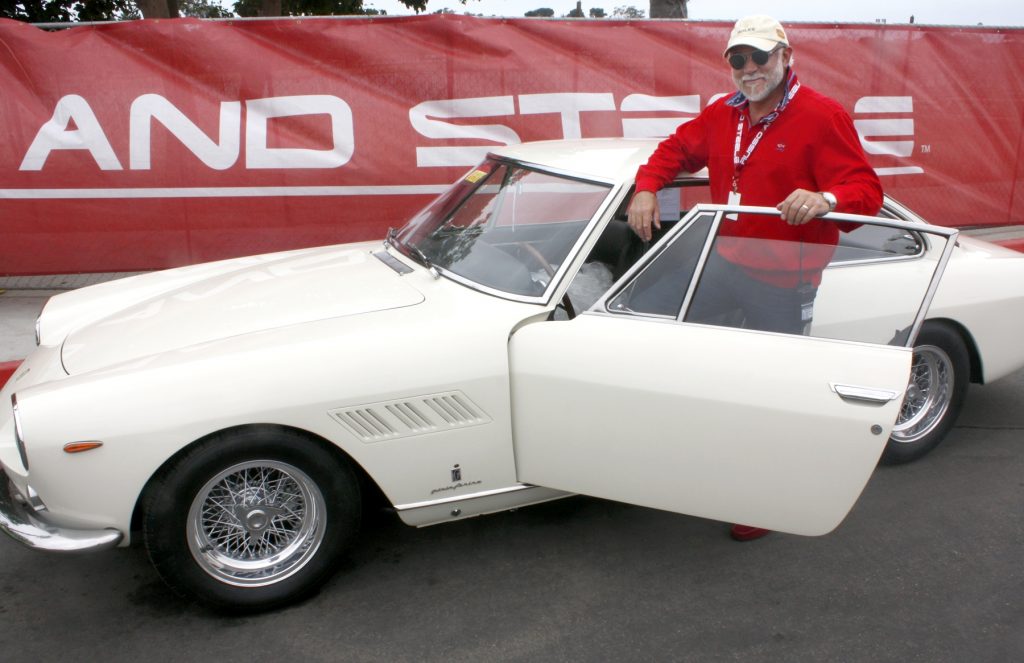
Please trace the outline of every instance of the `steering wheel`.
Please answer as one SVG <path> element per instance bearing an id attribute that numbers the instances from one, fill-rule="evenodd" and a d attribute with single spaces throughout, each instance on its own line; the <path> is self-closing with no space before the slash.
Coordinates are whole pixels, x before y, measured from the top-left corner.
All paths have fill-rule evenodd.
<path id="1" fill-rule="evenodd" d="M 555 274 L 555 270 L 542 253 L 534 246 L 528 242 L 522 241 L 515 244 L 529 255 L 542 267 L 549 277 L 553 278 Z M 567 291 L 563 296 L 561 304 L 565 310 L 568 319 L 573 319 L 577 315 Z"/>

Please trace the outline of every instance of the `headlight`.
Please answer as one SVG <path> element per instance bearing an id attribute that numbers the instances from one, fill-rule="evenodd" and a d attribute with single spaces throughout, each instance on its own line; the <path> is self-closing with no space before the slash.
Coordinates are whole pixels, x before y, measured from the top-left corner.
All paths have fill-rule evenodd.
<path id="1" fill-rule="evenodd" d="M 24 442 L 18 407 L 16 394 L 12 394 L 11 398 L 12 402 L 13 417 L 16 445 L 23 465 L 27 471 L 29 467 L 26 448 Z"/>

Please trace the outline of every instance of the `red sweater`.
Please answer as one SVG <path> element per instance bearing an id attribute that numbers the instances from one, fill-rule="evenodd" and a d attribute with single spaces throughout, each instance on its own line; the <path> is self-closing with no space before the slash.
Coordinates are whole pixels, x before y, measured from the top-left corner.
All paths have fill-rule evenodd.
<path id="1" fill-rule="evenodd" d="M 882 188 L 877 176 L 867 161 L 851 119 L 841 105 L 802 84 L 791 97 L 797 78 L 790 70 L 786 95 L 776 110 L 777 115 L 740 171 L 738 187 L 743 205 L 775 207 L 797 188 L 813 191 L 829 191 L 837 197 L 836 211 L 876 216 L 882 205 Z M 772 113 L 751 128 L 746 98 L 738 94 L 708 106 L 697 118 L 678 127 L 674 134 L 663 140 L 636 176 L 636 190 L 656 192 L 674 179 L 679 170 L 695 172 L 706 166 L 709 172 L 712 203 L 726 204 L 732 184 L 737 126 L 741 117 L 745 119 L 740 155 L 745 154 L 750 143 Z M 725 222 L 720 235 L 787 240 L 765 252 L 763 241 L 757 252 L 723 240 L 718 246 L 721 254 L 760 279 L 788 287 L 802 281 L 820 282 L 820 270 L 826 265 L 839 238 L 835 224 L 815 221 L 799 226 L 789 226 L 780 217 L 742 216 L 736 222 Z M 821 247 L 801 246 L 797 241 L 816 243 Z"/>

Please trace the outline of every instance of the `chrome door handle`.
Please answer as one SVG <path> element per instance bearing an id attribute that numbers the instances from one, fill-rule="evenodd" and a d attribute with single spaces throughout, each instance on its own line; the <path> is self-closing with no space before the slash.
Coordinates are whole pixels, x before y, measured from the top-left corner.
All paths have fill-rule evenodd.
<path id="1" fill-rule="evenodd" d="M 890 390 L 852 385 L 846 385 L 831 383 L 830 386 L 832 391 L 839 395 L 843 400 L 881 405 L 890 402 L 899 396 L 900 392 Z"/>

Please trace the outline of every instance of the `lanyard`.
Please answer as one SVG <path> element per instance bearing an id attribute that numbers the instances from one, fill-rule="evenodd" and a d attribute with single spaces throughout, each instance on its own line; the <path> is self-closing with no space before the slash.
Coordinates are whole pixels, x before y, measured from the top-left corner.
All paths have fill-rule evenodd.
<path id="1" fill-rule="evenodd" d="M 737 132 L 734 149 L 734 170 L 732 180 L 732 193 L 739 193 L 738 189 L 740 172 L 750 158 L 763 136 L 788 103 L 795 95 L 799 89 L 801 83 L 797 82 L 792 88 L 787 96 L 771 114 L 759 122 L 762 127 L 751 141 L 745 153 L 740 157 L 740 151 L 745 121 L 741 112 L 737 128 Z"/>

